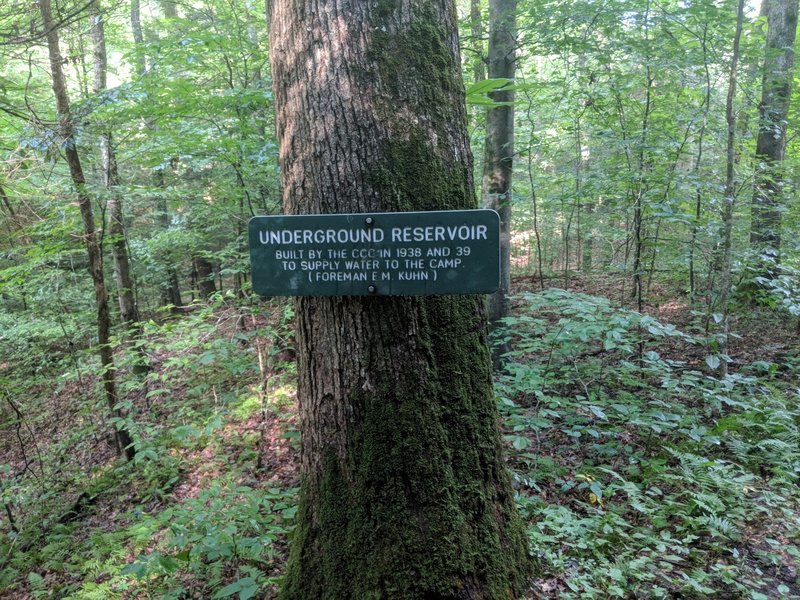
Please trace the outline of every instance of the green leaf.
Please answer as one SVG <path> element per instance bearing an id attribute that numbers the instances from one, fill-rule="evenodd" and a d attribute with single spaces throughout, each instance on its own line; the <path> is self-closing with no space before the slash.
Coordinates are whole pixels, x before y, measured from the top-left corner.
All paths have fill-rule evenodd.
<path id="1" fill-rule="evenodd" d="M 158 556 L 158 562 L 159 566 L 167 573 L 172 573 L 176 571 L 178 567 L 178 562 L 174 558 L 167 556 Z"/>
<path id="2" fill-rule="evenodd" d="M 509 79 L 485 79 L 471 85 L 466 92 L 466 100 L 468 104 L 487 106 L 491 107 L 496 106 L 511 105 L 511 102 L 498 102 L 487 96 L 486 94 L 505 88 L 513 84 L 513 80 Z"/>
<path id="3" fill-rule="evenodd" d="M 43 577 L 39 574 L 35 572 L 30 572 L 28 575 L 28 580 L 30 584 L 32 589 L 41 589 L 45 587 L 45 583 Z"/>
<path id="4" fill-rule="evenodd" d="M 605 413 L 604 412 L 600 407 L 593 405 L 589 407 L 591 411 L 594 415 L 600 419 L 605 419 L 607 418 Z"/>
<path id="5" fill-rule="evenodd" d="M 589 487 L 591 492 L 594 493 L 597 498 L 600 499 L 603 497 L 603 490 L 601 486 L 597 481 L 591 482 Z"/>
<path id="6" fill-rule="evenodd" d="M 189 562 L 190 558 L 190 550 L 183 550 L 185 551 L 180 552 L 175 555 L 175 559 L 180 560 L 185 562 Z"/>
<path id="7" fill-rule="evenodd" d="M 247 600 L 255 595 L 258 591 L 258 586 L 255 580 L 251 577 L 245 577 L 225 586 L 216 592 L 213 596 L 214 599 L 226 598 L 232 596 L 237 593 L 239 594 L 239 600 Z"/>
<path id="8" fill-rule="evenodd" d="M 526 448 L 530 445 L 530 441 L 528 438 L 521 436 L 512 436 L 512 445 L 516 450 L 522 450 Z"/>
<path id="9" fill-rule="evenodd" d="M 484 79 L 474 83 L 467 88 L 466 92 L 467 96 L 478 94 L 484 94 L 501 89 L 513 83 L 513 79 L 503 78 L 494 78 L 490 79 Z"/>

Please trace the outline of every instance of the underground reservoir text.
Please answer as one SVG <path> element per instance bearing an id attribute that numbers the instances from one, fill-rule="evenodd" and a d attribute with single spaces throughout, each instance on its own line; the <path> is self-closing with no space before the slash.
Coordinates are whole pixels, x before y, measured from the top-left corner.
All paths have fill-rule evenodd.
<path id="1" fill-rule="evenodd" d="M 305 229 L 270 231 L 259 231 L 259 240 L 261 244 L 270 245 L 290 245 L 379 243 L 387 240 L 385 230 L 377 228 L 365 229 Z M 392 228 L 390 238 L 392 242 L 414 242 L 486 240 L 488 227 L 484 225 L 471 226 L 462 225 L 453 227 L 437 226 Z"/>
<path id="2" fill-rule="evenodd" d="M 328 215 L 267 216 L 251 218 L 249 229 L 253 289 L 258 294 L 267 296 L 282 295 L 421 295 L 467 293 L 490 293 L 496 289 L 499 281 L 499 216 L 490 210 L 420 212 Z"/>

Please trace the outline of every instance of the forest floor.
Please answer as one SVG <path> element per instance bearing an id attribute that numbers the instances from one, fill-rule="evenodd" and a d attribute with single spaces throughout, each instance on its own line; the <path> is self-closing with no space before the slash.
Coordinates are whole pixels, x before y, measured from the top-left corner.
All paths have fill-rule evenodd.
<path id="1" fill-rule="evenodd" d="M 527 592 L 529 598 L 800 598 L 800 509 L 797 486 L 800 469 L 800 346 L 795 322 L 767 309 L 736 311 L 731 322 L 734 336 L 728 348 L 730 375 L 721 379 L 714 374 L 720 359 L 709 339 L 715 320 L 668 286 L 653 285 L 639 317 L 620 276 L 572 276 L 567 290 L 537 293 L 539 280 L 516 277 L 515 315 L 507 330 L 516 348 L 506 372 L 496 380 L 508 458 L 539 573 Z M 202 308 L 147 328 L 148 375 L 137 378 L 121 357 L 119 376 L 128 425 L 140 443 L 134 462 L 117 461 L 93 373 L 79 367 L 85 357 L 65 357 L 65 374 L 14 382 L 10 365 L 0 366 L 0 377 L 7 381 L 0 432 L 0 479 L 4 510 L 0 517 L 0 598 L 274 598 L 284 565 L 296 507 L 299 461 L 294 367 L 291 347 L 292 313 L 288 304 L 273 302 L 267 311 L 220 306 Z M 548 279 L 545 287 L 562 288 L 564 280 Z"/>

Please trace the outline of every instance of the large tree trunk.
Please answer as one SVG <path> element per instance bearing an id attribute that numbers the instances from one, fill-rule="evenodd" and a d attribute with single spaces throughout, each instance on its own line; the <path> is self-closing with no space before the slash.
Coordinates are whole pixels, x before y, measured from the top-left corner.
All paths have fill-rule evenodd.
<path id="1" fill-rule="evenodd" d="M 515 513 L 513 494 L 502 458 L 491 379 L 483 300 L 474 296 L 433 296 L 429 297 L 312 297 L 297 299 L 298 392 L 302 435 L 302 482 L 298 520 L 282 595 L 283 599 L 410 598 L 514 598 L 524 583 L 527 563 L 525 536 Z M 313 12 L 293 0 L 273 0 L 270 9 L 270 36 L 285 211 L 296 214 L 475 208 L 454 5 L 416 0 L 396 4 L 354 0 L 317 4 Z"/>
<path id="2" fill-rule="evenodd" d="M 510 298 L 511 277 L 510 244 L 512 208 L 512 188 L 514 145 L 514 91 L 502 89 L 489 94 L 493 100 L 508 104 L 489 108 L 487 112 L 483 180 L 483 205 L 499 212 L 501 222 L 500 265 L 501 279 L 499 289 L 489 298 L 489 323 L 492 328 L 497 327 L 502 319 L 510 315 Z M 515 78 L 516 54 L 516 0 L 489 0 L 489 18 L 488 75 L 489 79 L 502 78 L 511 79 Z M 499 364 L 501 355 L 511 349 L 507 347 L 496 349 L 495 363 Z"/>
<path id="3" fill-rule="evenodd" d="M 64 152 L 78 200 L 84 227 L 84 240 L 87 250 L 90 272 L 93 279 L 97 312 L 98 338 L 99 350 L 104 388 L 109 409 L 114 417 L 121 417 L 122 413 L 116 408 L 117 400 L 114 359 L 110 342 L 110 321 L 107 291 L 104 278 L 102 257 L 95 230 L 91 200 L 86 189 L 85 178 L 79 158 L 64 74 L 62 67 L 63 61 L 60 52 L 58 30 L 52 16 L 50 0 L 39 0 L 42 22 L 46 35 L 51 69 L 52 85 L 56 102 L 60 134 L 64 141 L 63 146 Z M 115 440 L 118 453 L 124 452 L 128 459 L 133 459 L 135 452 L 131 437 L 127 429 L 118 424 L 115 429 Z"/>
<path id="4" fill-rule="evenodd" d="M 751 244 L 757 252 L 757 275 L 770 278 L 774 275 L 780 247 L 781 204 L 784 181 L 781 163 L 784 159 L 787 140 L 787 116 L 790 103 L 794 60 L 794 45 L 797 27 L 798 9 L 798 0 L 769 0 L 767 8 L 767 20 L 768 26 L 760 109 L 760 121 L 756 152 L 756 173 L 752 206 Z M 772 255 L 769 259 L 763 255 Z"/>

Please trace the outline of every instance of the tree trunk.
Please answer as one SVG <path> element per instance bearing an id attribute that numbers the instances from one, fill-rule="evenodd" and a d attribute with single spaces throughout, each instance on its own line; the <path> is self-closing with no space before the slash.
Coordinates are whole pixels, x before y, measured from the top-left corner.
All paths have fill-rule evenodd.
<path id="1" fill-rule="evenodd" d="M 123 201 L 119 191 L 119 178 L 111 131 L 106 131 L 100 135 L 100 148 L 104 185 L 110 194 L 107 207 L 109 233 L 111 238 L 112 254 L 114 262 L 114 273 L 122 322 L 129 327 L 136 327 L 140 321 L 134 293 L 134 286 L 130 272 L 130 264 L 123 221 Z M 93 43 L 94 73 L 94 93 L 100 95 L 107 89 L 107 56 L 104 31 L 104 25 L 99 0 L 94 0 L 91 9 L 91 27 Z"/>
<path id="2" fill-rule="evenodd" d="M 146 60 L 144 50 L 144 40 L 141 23 L 140 0 L 130 0 L 130 12 L 131 28 L 135 46 L 134 63 L 135 72 L 138 77 L 142 77 L 146 72 Z"/>
<path id="3" fill-rule="evenodd" d="M 63 139 L 64 152 L 78 200 L 84 227 L 84 241 L 87 249 L 89 268 L 94 285 L 97 314 L 99 352 L 105 394 L 110 411 L 114 417 L 122 417 L 121 412 L 116 408 L 117 398 L 114 363 L 112 349 L 109 342 L 110 334 L 110 320 L 107 291 L 104 278 L 102 257 L 95 230 L 91 200 L 86 189 L 85 178 L 79 158 L 64 74 L 62 68 L 63 61 L 60 53 L 58 30 L 52 16 L 50 0 L 39 0 L 42 22 L 46 34 L 51 70 L 52 86 L 56 102 L 60 134 Z M 115 429 L 115 442 L 119 453 L 124 452 L 129 461 L 134 457 L 135 451 L 130 434 L 125 427 L 118 423 Z"/>
<path id="4" fill-rule="evenodd" d="M 784 159 L 787 141 L 787 116 L 790 103 L 794 61 L 794 50 L 798 13 L 798 0 L 769 0 L 767 8 L 767 20 L 768 26 L 762 86 L 762 99 L 759 107 L 760 121 L 756 152 L 756 167 L 754 191 L 751 208 L 752 220 L 750 242 L 757 254 L 756 263 L 756 276 L 774 278 L 780 248 L 781 208 L 784 184 L 784 179 L 781 164 Z"/>
<path id="5" fill-rule="evenodd" d="M 472 65 L 474 83 L 481 81 L 485 78 L 484 40 L 483 42 L 484 30 L 482 20 L 481 0 L 470 0 L 470 23 L 472 39 L 472 47 L 474 54 Z"/>
<path id="6" fill-rule="evenodd" d="M 744 9 L 744 0 L 738 0 L 737 21 L 733 45 L 726 103 L 727 140 L 726 145 L 726 179 L 721 218 L 722 222 L 721 257 L 721 272 L 717 302 L 717 306 L 722 315 L 721 323 L 722 327 L 719 346 L 720 362 L 719 373 L 723 378 L 728 372 L 728 363 L 727 359 L 729 326 L 729 305 L 731 290 L 732 246 L 733 215 L 736 191 L 735 178 L 735 140 L 736 118 L 733 106 L 737 84 L 737 73 Z"/>
<path id="7" fill-rule="evenodd" d="M 584 274 L 590 274 L 593 270 L 593 252 L 594 240 L 591 220 L 593 217 L 594 204 L 590 203 L 583 203 L 586 224 L 584 225 L 583 240 L 581 250 L 582 254 L 581 263 L 581 269 Z"/>
<path id="8" fill-rule="evenodd" d="M 180 290 L 180 283 L 178 278 L 177 271 L 172 264 L 166 264 L 166 279 L 160 284 L 161 297 L 160 301 L 162 306 L 170 306 L 174 314 L 183 303 Z M 157 221 L 160 227 L 164 230 L 170 229 L 170 222 L 169 211 L 167 200 L 163 192 L 159 192 L 156 199 L 156 207 Z M 164 174 L 163 169 L 157 169 L 154 176 L 156 188 L 165 188 Z"/>
<path id="9" fill-rule="evenodd" d="M 200 297 L 204 299 L 209 299 L 216 291 L 213 266 L 207 259 L 198 256 L 194 258 L 194 269 L 196 273 L 197 281 L 197 286 Z"/>
<path id="10" fill-rule="evenodd" d="M 483 205 L 499 212 L 501 222 L 500 243 L 500 267 L 501 279 L 498 291 L 491 295 L 489 302 L 489 324 L 492 329 L 499 326 L 502 319 L 510 315 L 510 304 L 511 272 L 510 249 L 514 144 L 514 91 L 502 89 L 489 94 L 493 100 L 509 104 L 502 106 L 490 107 L 487 112 L 483 180 Z M 516 62 L 516 0 L 489 0 L 489 14 L 488 77 L 492 79 L 499 78 L 514 79 Z M 501 355 L 509 351 L 509 347 L 495 349 L 494 363 L 499 366 Z"/>
<path id="11" fill-rule="evenodd" d="M 527 146 L 527 173 L 530 190 L 532 213 L 532 228 L 536 244 L 537 256 L 537 264 L 538 276 L 541 290 L 545 289 L 543 270 L 543 265 L 544 259 L 543 254 L 541 234 L 538 222 L 538 201 L 536 191 L 536 186 L 533 163 L 534 149 L 535 126 L 532 113 L 533 109 L 533 100 L 528 90 L 523 91 L 527 99 L 526 107 L 525 118 L 528 123 L 529 136 Z"/>
<path id="12" fill-rule="evenodd" d="M 703 197 L 703 186 L 700 176 L 704 150 L 704 140 L 708 125 L 711 102 L 712 87 L 708 56 L 708 25 L 704 23 L 701 44 L 703 52 L 703 60 L 705 87 L 703 106 L 702 126 L 697 136 L 697 152 L 695 156 L 692 172 L 695 179 L 695 198 L 694 213 L 691 226 L 691 235 L 689 253 L 689 276 L 690 302 L 693 306 L 696 300 L 697 284 L 695 261 L 697 240 L 702 213 Z"/>
<path id="13" fill-rule="evenodd" d="M 524 584 L 527 564 L 525 536 L 515 513 L 513 495 L 502 459 L 482 298 L 473 296 L 434 296 L 426 297 L 310 297 L 297 299 L 298 392 L 302 437 L 302 479 L 298 520 L 282 594 L 283 599 L 416 598 L 488 599 L 514 597 Z M 269 22 L 284 206 L 292 214 L 455 209 L 475 208 L 454 5 L 416 0 L 396 4 L 354 0 L 318 4 L 313 12 L 293 0 L 272 0 Z"/>
<path id="14" fill-rule="evenodd" d="M 643 110 L 640 145 L 638 153 L 638 170 L 636 191 L 634 196 L 633 235 L 634 239 L 633 248 L 634 253 L 633 262 L 633 285 L 632 296 L 636 299 L 638 312 L 643 312 L 643 270 L 642 266 L 645 236 L 643 231 L 645 206 L 644 207 L 645 196 L 648 188 L 647 173 L 648 168 L 647 145 L 652 107 L 652 98 L 654 79 L 650 64 L 650 57 L 646 54 L 645 79 L 645 103 Z M 644 18 L 644 43 L 649 45 L 650 35 L 650 1 L 647 0 Z"/>
<path id="15" fill-rule="evenodd" d="M 173 0 L 161 0 L 160 5 L 165 18 L 178 18 L 177 3 Z"/>

